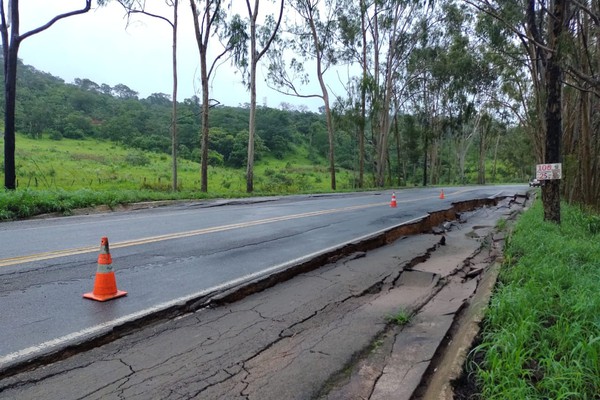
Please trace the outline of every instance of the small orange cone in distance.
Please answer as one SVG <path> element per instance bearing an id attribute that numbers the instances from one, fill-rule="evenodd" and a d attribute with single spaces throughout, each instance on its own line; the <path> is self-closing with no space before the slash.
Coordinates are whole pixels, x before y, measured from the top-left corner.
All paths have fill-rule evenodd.
<path id="1" fill-rule="evenodd" d="M 94 292 L 86 293 L 82 297 L 98 301 L 105 301 L 120 297 L 125 296 L 128 292 L 117 290 L 115 274 L 112 268 L 112 259 L 109 250 L 108 237 L 102 237 L 100 253 L 98 257 L 98 264 L 93 291 Z"/>
<path id="2" fill-rule="evenodd" d="M 441 199 L 445 199 L 445 197 L 443 189 L 442 188 L 439 198 Z"/>
<path id="3" fill-rule="evenodd" d="M 397 207 L 397 203 L 395 193 L 393 193 L 392 196 L 390 204 L 390 207 L 395 208 Z"/>

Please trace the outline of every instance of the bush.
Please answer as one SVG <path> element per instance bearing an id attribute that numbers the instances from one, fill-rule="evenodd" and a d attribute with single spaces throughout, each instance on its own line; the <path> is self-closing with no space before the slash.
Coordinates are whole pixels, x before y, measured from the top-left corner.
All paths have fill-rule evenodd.
<path id="1" fill-rule="evenodd" d="M 150 162 L 149 158 L 142 152 L 132 152 L 127 154 L 125 158 L 125 162 L 128 164 L 132 166 L 145 166 L 149 164 Z"/>
<path id="2" fill-rule="evenodd" d="M 50 139 L 55 140 L 61 140 L 63 139 L 63 135 L 57 130 L 53 129 L 49 129 L 46 133 L 49 137 Z"/>

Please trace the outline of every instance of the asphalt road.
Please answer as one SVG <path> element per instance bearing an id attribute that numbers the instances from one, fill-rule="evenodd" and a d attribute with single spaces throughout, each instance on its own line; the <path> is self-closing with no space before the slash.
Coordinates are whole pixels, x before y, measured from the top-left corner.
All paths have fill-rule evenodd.
<path id="1" fill-rule="evenodd" d="M 81 216 L 0 223 L 0 239 L 2 246 L 0 257 L 0 371 L 16 363 L 99 334 L 125 322 L 250 279 L 276 271 L 345 244 L 421 217 L 427 213 L 447 208 L 454 202 L 478 198 L 525 193 L 527 186 L 454 187 L 444 190 L 446 199 L 439 199 L 439 188 L 396 191 L 398 208 L 388 207 L 392 192 L 254 199 L 239 201 L 197 202 L 131 212 L 105 213 Z M 82 299 L 82 293 L 92 291 L 101 236 L 108 236 L 119 289 L 129 292 L 126 297 L 104 303 Z"/>

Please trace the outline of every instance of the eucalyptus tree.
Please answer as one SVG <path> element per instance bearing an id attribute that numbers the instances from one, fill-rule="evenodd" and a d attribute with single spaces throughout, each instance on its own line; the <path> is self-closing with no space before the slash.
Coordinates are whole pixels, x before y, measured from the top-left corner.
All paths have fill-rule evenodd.
<path id="1" fill-rule="evenodd" d="M 155 13 L 148 10 L 146 6 L 146 0 L 116 0 L 123 6 L 127 12 L 127 23 L 128 25 L 133 14 L 140 14 L 166 22 L 170 25 L 172 32 L 172 77 L 173 81 L 172 92 L 171 140 L 172 172 L 172 190 L 177 192 L 178 188 L 177 163 L 177 151 L 178 147 L 177 128 L 177 80 L 178 76 L 177 71 L 177 44 L 178 22 L 178 12 L 179 0 L 165 0 L 165 4 L 173 9 L 172 19 Z"/>
<path id="2" fill-rule="evenodd" d="M 489 36 L 491 45 L 517 41 L 522 49 L 519 55 L 512 54 L 511 59 L 517 63 L 526 61 L 524 67 L 529 70 L 533 90 L 537 120 L 537 129 L 544 134 L 538 140 L 539 153 L 544 156 L 540 161 L 546 163 L 561 163 L 562 119 L 562 96 L 563 76 L 566 69 L 565 44 L 564 40 L 568 35 L 570 20 L 574 14 L 571 9 L 571 0 L 555 0 L 549 3 L 539 0 L 520 0 L 513 2 L 490 0 L 465 0 L 482 13 L 483 29 Z M 560 223 L 560 180 L 549 180 L 542 186 L 542 196 L 545 220 Z M 503 50 L 502 46 L 496 46 Z"/>
<path id="3" fill-rule="evenodd" d="M 444 127 L 442 123 L 443 119 L 443 107 L 447 93 L 445 86 L 449 79 L 445 75 L 445 69 L 436 70 L 435 66 L 438 60 L 438 56 L 443 52 L 443 47 L 439 42 L 443 36 L 440 26 L 439 13 L 434 13 L 432 18 L 422 25 L 422 34 L 419 38 L 417 46 L 411 51 L 406 68 L 407 81 L 409 93 L 409 109 L 417 117 L 421 132 L 422 152 L 422 185 L 426 186 L 429 182 L 436 183 L 437 179 L 436 166 L 438 162 L 438 149 Z"/>
<path id="4" fill-rule="evenodd" d="M 377 186 L 384 186 L 389 140 L 391 129 L 391 116 L 396 112 L 392 109 L 394 97 L 401 81 L 401 72 L 405 69 L 411 53 L 417 44 L 422 32 L 422 27 L 421 23 L 431 9 L 424 3 L 420 1 L 392 1 L 375 2 L 371 22 L 371 32 L 373 44 L 374 92 L 372 96 L 373 105 L 372 116 L 372 125 L 375 132 L 376 148 L 375 164 Z"/>
<path id="5" fill-rule="evenodd" d="M 18 51 L 21 44 L 24 40 L 49 28 L 59 20 L 88 12 L 91 8 L 92 0 L 85 0 L 82 8 L 57 15 L 44 24 L 24 33 L 20 32 L 19 0 L 0 1 L 0 34 L 2 38 L 2 43 L 4 62 L 4 87 L 5 105 L 4 128 L 4 162 L 5 188 L 9 190 L 16 190 L 15 151 L 15 115 Z M 98 0 L 98 4 L 103 4 L 105 0 Z"/>
<path id="6" fill-rule="evenodd" d="M 450 120 L 452 128 L 450 132 L 455 144 L 459 170 L 460 183 L 465 183 L 465 176 L 466 158 L 472 145 L 485 132 L 481 129 L 482 117 L 492 111 L 490 107 L 494 104 L 491 100 L 497 85 L 497 80 L 490 71 L 479 44 L 474 36 L 469 34 L 473 29 L 472 19 L 467 9 L 461 8 L 458 4 L 448 3 L 444 8 L 443 39 L 440 44 L 439 52 L 433 65 L 434 76 L 444 88 L 444 104 L 443 111 Z M 478 179 L 481 184 L 484 180 L 485 153 L 480 152 L 480 169 Z M 479 143 L 486 143 L 483 139 Z"/>
<path id="7" fill-rule="evenodd" d="M 352 115 L 356 121 L 356 128 L 359 147 L 358 151 L 359 165 L 358 187 L 362 188 L 364 184 L 365 154 L 365 142 L 367 122 L 367 91 L 372 81 L 372 75 L 370 70 L 371 44 L 369 40 L 368 19 L 367 10 L 373 6 L 373 2 L 364 0 L 355 1 L 351 0 L 346 0 L 339 19 L 340 38 L 343 45 L 342 56 L 350 63 L 360 65 L 361 75 L 349 83 L 347 89 L 348 100 L 344 102 L 348 113 Z M 356 97 L 357 93 L 359 98 L 358 103 Z"/>
<path id="8" fill-rule="evenodd" d="M 329 149 L 329 165 L 332 190 L 336 190 L 335 161 L 335 133 L 329 89 L 325 81 L 325 74 L 338 62 L 337 34 L 338 18 L 343 4 L 342 0 L 290 0 L 289 4 L 296 14 L 290 14 L 297 19 L 289 22 L 288 30 L 293 38 L 286 40 L 281 40 L 278 45 L 269 56 L 270 63 L 268 77 L 274 88 L 285 94 L 305 98 L 321 98 L 323 102 L 328 135 Z M 314 74 L 319 84 L 320 94 L 306 94 L 300 86 L 309 83 L 309 75 L 304 68 L 304 62 L 314 63 Z M 287 54 L 285 48 L 295 53 L 286 66 Z"/>
<path id="9" fill-rule="evenodd" d="M 596 111 L 600 105 L 600 95 L 599 64 L 600 50 L 597 45 L 600 38 L 600 3 L 593 1 L 573 1 L 568 11 L 572 15 L 569 27 L 570 35 L 564 35 L 561 39 L 565 60 L 565 81 L 563 109 L 564 117 L 563 155 L 567 173 L 563 175 L 563 192 L 568 200 L 578 202 L 600 211 L 600 149 L 600 137 L 597 133 L 600 117 Z"/>
<path id="10" fill-rule="evenodd" d="M 200 75 L 202 96 L 201 111 L 201 187 L 201 192 L 207 192 L 208 188 L 208 162 L 209 128 L 210 92 L 209 81 L 219 61 L 229 53 L 236 45 L 235 41 L 239 39 L 234 36 L 230 36 L 229 40 L 222 46 L 221 51 L 214 57 L 209 65 L 208 57 L 209 51 L 215 44 L 215 39 L 220 39 L 219 34 L 219 29 L 222 28 L 221 36 L 227 36 L 227 26 L 221 0 L 190 0 L 190 4 L 192 13 L 196 40 L 200 58 Z"/>
<path id="11" fill-rule="evenodd" d="M 254 191 L 253 180 L 253 176 L 255 153 L 256 107 L 256 77 L 259 60 L 265 55 L 278 32 L 283 16 L 284 4 L 284 0 L 280 0 L 279 11 L 277 20 L 274 19 L 272 15 L 267 15 L 265 23 L 262 27 L 257 25 L 259 16 L 260 0 L 254 0 L 253 6 L 249 0 L 246 0 L 246 4 L 249 29 L 249 34 L 245 30 L 247 26 L 239 22 L 233 25 L 230 31 L 231 35 L 236 35 L 239 39 L 234 42 L 238 45 L 233 50 L 235 64 L 242 69 L 245 76 L 245 80 L 250 91 L 250 99 L 249 132 L 247 152 L 246 187 L 247 192 L 250 193 Z M 248 53 L 247 42 L 249 39 L 250 45 L 249 55 Z M 236 31 L 236 29 L 244 29 L 244 31 Z"/>
<path id="12" fill-rule="evenodd" d="M 373 165 L 375 176 L 375 183 L 379 186 L 384 186 L 386 171 L 390 170 L 388 151 L 393 118 L 397 115 L 401 106 L 406 103 L 409 78 L 406 74 L 408 60 L 423 32 L 422 26 L 433 8 L 425 1 L 405 0 L 401 1 L 391 0 L 374 1 L 370 0 L 361 0 L 359 3 L 348 1 L 340 18 L 340 31 L 346 59 L 360 66 L 361 75 L 355 80 L 357 88 L 353 93 L 359 93 L 357 122 L 359 133 L 359 151 L 360 155 L 359 174 L 359 185 L 362 184 L 365 154 L 364 140 L 367 126 L 371 128 L 371 140 L 374 145 Z"/>

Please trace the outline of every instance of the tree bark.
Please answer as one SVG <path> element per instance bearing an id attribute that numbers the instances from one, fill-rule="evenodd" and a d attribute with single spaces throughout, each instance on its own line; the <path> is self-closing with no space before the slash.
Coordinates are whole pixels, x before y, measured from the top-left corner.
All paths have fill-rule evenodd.
<path id="1" fill-rule="evenodd" d="M 178 140 L 177 133 L 177 88 L 178 83 L 177 66 L 177 37 L 178 15 L 178 0 L 173 0 L 174 11 L 172 28 L 173 30 L 172 59 L 173 76 L 172 115 L 172 121 L 171 125 L 172 131 L 172 189 L 174 192 L 178 190 L 177 161 Z"/>
<path id="2" fill-rule="evenodd" d="M 210 107 L 209 102 L 209 82 L 207 72 L 207 68 L 206 55 L 201 58 L 201 76 L 202 98 L 202 111 L 201 122 L 202 120 L 201 135 L 202 150 L 201 159 L 201 192 L 207 192 L 208 188 L 208 177 L 207 179 L 208 159 L 209 133 L 209 111 Z"/>
<path id="3" fill-rule="evenodd" d="M 251 18 L 251 52 L 250 89 L 250 104 L 249 127 L 249 133 L 247 153 L 246 187 L 247 193 L 253 193 L 253 179 L 254 157 L 255 134 L 256 118 L 256 66 L 258 61 L 256 51 L 256 31 L 255 20 Z"/>
<path id="4" fill-rule="evenodd" d="M 368 76 L 367 53 L 367 33 L 365 21 L 366 11 L 366 7 L 365 0 L 361 0 L 360 6 L 361 10 L 361 20 L 362 42 L 362 73 L 363 71 L 361 86 L 361 106 L 359 138 L 359 180 L 358 184 L 359 188 L 364 188 L 364 174 L 365 152 L 365 138 L 366 116 L 366 81 Z"/>
<path id="5" fill-rule="evenodd" d="M 560 64 L 560 57 L 559 40 L 564 28 L 566 5 L 566 0 L 555 0 L 551 18 L 551 22 L 549 34 L 549 43 L 551 51 L 547 52 L 546 78 L 547 100 L 545 116 L 546 122 L 545 157 L 545 163 L 561 163 L 562 115 L 562 72 Z M 560 180 L 546 180 L 542 190 L 542 196 L 544 207 L 544 220 L 560 224 L 561 220 L 560 203 Z"/>
<path id="6" fill-rule="evenodd" d="M 5 64 L 5 119 L 4 145 L 4 160 L 5 182 L 5 188 L 9 190 L 16 190 L 16 184 L 15 151 L 16 146 L 15 133 L 15 118 L 16 96 L 17 63 L 18 57 L 18 52 L 19 42 L 9 44 L 6 54 L 9 56 L 4 60 Z"/>

